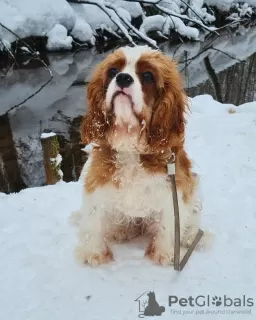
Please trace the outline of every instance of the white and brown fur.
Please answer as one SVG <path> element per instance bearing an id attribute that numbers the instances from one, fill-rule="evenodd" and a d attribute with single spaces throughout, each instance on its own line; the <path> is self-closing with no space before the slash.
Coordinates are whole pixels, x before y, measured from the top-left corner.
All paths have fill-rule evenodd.
<path id="1" fill-rule="evenodd" d="M 175 63 L 161 53 L 146 46 L 133 48 L 127 47 L 116 50 L 98 65 L 89 84 L 87 93 L 88 111 L 84 118 L 81 128 L 82 142 L 95 144 L 84 167 L 80 178 L 83 182 L 81 209 L 73 215 L 78 227 L 78 245 L 76 249 L 76 255 L 79 260 L 94 266 L 112 260 L 113 256 L 108 244 L 109 240 L 113 238 L 118 241 L 127 240 L 143 233 L 149 234 L 150 241 L 144 255 L 157 263 L 168 265 L 173 262 L 174 250 L 174 214 L 170 183 L 167 178 L 166 166 L 174 151 L 176 162 L 176 181 L 178 192 L 181 229 L 181 243 L 185 247 L 191 244 L 199 228 L 200 216 L 200 207 L 197 194 L 198 179 L 191 171 L 191 164 L 184 149 L 184 135 L 185 125 L 184 114 L 186 110 L 187 101 Z M 115 76 L 109 79 L 109 71 L 113 67 L 117 72 L 129 74 L 133 78 L 133 82 L 127 89 L 118 87 Z M 150 72 L 154 81 L 144 81 L 144 72 Z"/>

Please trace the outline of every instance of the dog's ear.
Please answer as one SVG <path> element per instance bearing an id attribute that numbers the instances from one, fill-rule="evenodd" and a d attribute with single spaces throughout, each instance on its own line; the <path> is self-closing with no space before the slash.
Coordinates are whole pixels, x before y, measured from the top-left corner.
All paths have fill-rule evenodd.
<path id="1" fill-rule="evenodd" d="M 110 125 L 111 119 L 107 119 L 107 115 L 104 113 L 105 107 L 105 93 L 104 80 L 102 76 L 104 65 L 102 61 L 97 67 L 92 76 L 87 88 L 87 112 L 83 119 L 80 130 L 81 134 L 82 143 L 86 144 L 87 143 L 96 142 L 105 139 L 105 135 Z"/>
<path id="2" fill-rule="evenodd" d="M 177 71 L 175 62 L 163 55 L 161 55 L 158 60 L 159 68 L 161 72 L 159 76 L 161 85 L 159 89 L 159 99 L 157 100 L 153 110 L 151 121 L 149 128 L 149 138 L 148 142 L 152 149 L 168 149 L 173 140 L 180 140 L 181 136 L 183 136 L 185 127 L 185 112 L 187 105 L 187 97 L 183 89 L 181 77 L 178 71 Z"/>

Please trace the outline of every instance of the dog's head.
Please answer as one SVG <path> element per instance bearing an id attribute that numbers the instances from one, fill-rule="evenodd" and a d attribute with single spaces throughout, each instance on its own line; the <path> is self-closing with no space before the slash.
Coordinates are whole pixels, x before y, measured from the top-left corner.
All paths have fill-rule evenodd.
<path id="1" fill-rule="evenodd" d="M 150 292 L 147 294 L 149 298 L 154 299 L 155 299 L 155 293 L 154 292 Z"/>
<path id="2" fill-rule="evenodd" d="M 109 143 L 114 148 L 124 147 L 129 148 L 132 144 L 136 149 L 158 150 L 169 149 L 180 143 L 183 139 L 184 131 L 184 113 L 187 101 L 182 86 L 181 79 L 174 62 L 158 51 L 145 46 L 121 48 L 108 55 L 97 67 L 88 86 L 87 96 L 88 110 L 83 122 L 81 132 L 83 143 L 100 142 Z"/>

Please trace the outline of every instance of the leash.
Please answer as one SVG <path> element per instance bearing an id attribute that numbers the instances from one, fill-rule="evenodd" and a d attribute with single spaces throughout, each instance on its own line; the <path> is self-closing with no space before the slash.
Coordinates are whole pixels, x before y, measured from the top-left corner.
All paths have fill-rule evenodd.
<path id="1" fill-rule="evenodd" d="M 175 155 L 176 154 L 172 153 L 172 157 L 169 163 L 167 164 L 167 168 L 168 176 L 170 179 L 172 191 L 173 204 L 174 210 L 174 221 L 175 228 L 174 251 L 174 270 L 178 271 L 182 271 L 187 262 L 194 250 L 196 246 L 199 243 L 204 233 L 200 228 L 193 242 L 189 248 L 188 249 L 182 260 L 180 262 L 180 224 L 179 207 L 177 191 L 175 176 Z"/>

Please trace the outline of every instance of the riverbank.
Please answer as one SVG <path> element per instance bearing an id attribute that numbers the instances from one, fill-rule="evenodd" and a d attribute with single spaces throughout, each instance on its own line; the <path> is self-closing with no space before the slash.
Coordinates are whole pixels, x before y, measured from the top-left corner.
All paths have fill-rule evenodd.
<path id="1" fill-rule="evenodd" d="M 193 1 L 193 5 L 189 5 L 184 1 L 177 0 L 173 1 L 150 1 L 151 5 L 147 1 L 133 2 L 122 0 L 115 0 L 111 2 L 103 0 L 99 1 L 93 0 L 82 3 L 77 0 L 40 0 L 36 1 L 30 0 L 3 0 L 0 13 L 0 52 L 7 54 L 11 58 L 15 57 L 16 53 L 25 55 L 45 51 L 74 50 L 84 47 L 91 47 L 109 41 L 116 41 L 130 43 L 141 41 L 157 48 L 157 42 L 169 39 L 173 41 L 190 40 L 199 40 L 207 34 L 217 34 L 219 29 L 226 25 L 234 23 L 234 25 L 246 23 L 255 17 L 256 0 L 249 0 L 245 3 L 229 0 L 224 1 L 215 0 Z"/>

